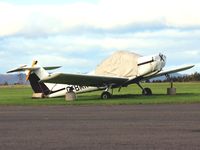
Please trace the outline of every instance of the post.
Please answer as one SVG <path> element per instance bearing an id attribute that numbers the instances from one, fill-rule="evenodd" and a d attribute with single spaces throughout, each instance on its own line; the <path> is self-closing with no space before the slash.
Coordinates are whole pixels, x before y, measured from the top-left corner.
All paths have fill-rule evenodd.
<path id="1" fill-rule="evenodd" d="M 65 95 L 65 100 L 68 101 L 72 101 L 76 99 L 76 95 L 75 92 L 71 91 L 69 93 L 68 91 Z"/>
<path id="2" fill-rule="evenodd" d="M 167 88 L 167 95 L 176 95 L 176 88 L 173 87 L 173 82 L 171 78 L 171 82 L 169 83 L 171 83 L 171 87 L 169 88 Z"/>

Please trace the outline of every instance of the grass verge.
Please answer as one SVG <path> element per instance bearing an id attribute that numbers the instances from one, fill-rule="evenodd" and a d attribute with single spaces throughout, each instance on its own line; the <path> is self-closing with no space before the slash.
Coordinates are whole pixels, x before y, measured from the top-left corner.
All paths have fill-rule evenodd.
<path id="1" fill-rule="evenodd" d="M 172 96 L 166 95 L 166 90 L 168 86 L 169 88 L 169 83 L 147 83 L 143 84 L 143 87 L 150 87 L 153 92 L 153 96 L 142 96 L 140 88 L 136 85 L 131 85 L 127 88 L 123 88 L 119 93 L 117 88 L 113 91 L 113 95 L 112 99 L 104 100 L 100 99 L 101 91 L 93 92 L 89 93 L 79 94 L 77 100 L 70 102 L 65 101 L 64 97 L 59 98 L 43 99 L 31 99 L 32 92 L 31 87 L 27 86 L 8 86 L 0 87 L 0 105 L 123 105 L 146 104 L 179 104 L 196 103 L 200 103 L 200 82 L 195 82 L 193 83 L 174 83 L 174 85 L 177 89 L 177 95 Z"/>

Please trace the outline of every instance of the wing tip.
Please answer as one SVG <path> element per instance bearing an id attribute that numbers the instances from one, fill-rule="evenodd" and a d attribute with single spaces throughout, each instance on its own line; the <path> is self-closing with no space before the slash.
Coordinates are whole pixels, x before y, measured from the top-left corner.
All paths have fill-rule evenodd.
<path id="1" fill-rule="evenodd" d="M 191 65 L 189 65 L 184 68 L 189 69 L 190 69 L 194 67 L 196 65 L 193 64 Z"/>

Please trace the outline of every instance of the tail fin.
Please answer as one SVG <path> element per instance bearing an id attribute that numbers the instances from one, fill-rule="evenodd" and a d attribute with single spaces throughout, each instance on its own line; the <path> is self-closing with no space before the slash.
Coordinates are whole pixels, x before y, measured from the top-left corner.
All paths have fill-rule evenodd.
<path id="1" fill-rule="evenodd" d="M 34 72 L 30 74 L 29 77 L 30 84 L 32 88 L 35 93 L 44 93 L 46 95 L 50 94 L 50 90 L 49 89 L 43 82 L 39 82 L 40 80 L 40 79 Z"/>
<path id="2" fill-rule="evenodd" d="M 7 72 L 8 73 L 18 72 L 25 71 L 26 75 L 26 79 L 30 81 L 30 84 L 32 88 L 35 93 L 45 93 L 43 94 L 48 95 L 50 92 L 49 88 L 42 82 L 39 82 L 41 78 L 43 78 L 49 75 L 49 73 L 45 70 L 51 70 L 56 69 L 61 67 L 62 66 L 58 66 L 44 67 L 44 68 L 38 65 L 37 66 L 37 61 L 33 61 L 32 65 L 31 67 L 27 67 L 27 65 L 22 66 L 18 68 L 13 69 Z"/>

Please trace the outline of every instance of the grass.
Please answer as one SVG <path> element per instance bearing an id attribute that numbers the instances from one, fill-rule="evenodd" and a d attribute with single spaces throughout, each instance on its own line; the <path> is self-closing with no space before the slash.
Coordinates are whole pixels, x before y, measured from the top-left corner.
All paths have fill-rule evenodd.
<path id="1" fill-rule="evenodd" d="M 126 88 L 122 88 L 119 93 L 117 88 L 113 91 L 113 95 L 112 99 L 104 100 L 100 99 L 101 91 L 94 92 L 81 94 L 77 96 L 77 100 L 69 102 L 65 101 L 64 97 L 59 98 L 43 99 L 31 99 L 32 92 L 31 87 L 27 86 L 6 86 L 0 87 L 0 105 L 123 105 L 146 104 L 173 104 L 200 103 L 200 82 L 195 82 L 193 83 L 174 83 L 174 85 L 177 89 L 177 95 L 172 96 L 166 95 L 166 89 L 170 86 L 169 83 L 147 83 L 143 84 L 143 87 L 150 87 L 153 92 L 153 96 L 142 96 L 140 88 L 136 85 L 131 85 Z"/>

